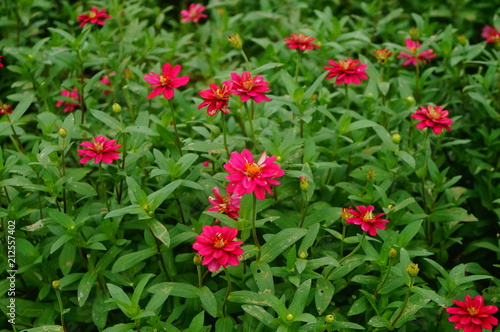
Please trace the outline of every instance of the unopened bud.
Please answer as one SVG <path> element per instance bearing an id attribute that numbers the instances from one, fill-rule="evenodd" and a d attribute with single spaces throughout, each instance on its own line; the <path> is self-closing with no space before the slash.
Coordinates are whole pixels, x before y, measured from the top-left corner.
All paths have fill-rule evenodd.
<path id="1" fill-rule="evenodd" d="M 327 315 L 325 318 L 325 322 L 327 323 L 331 323 L 335 321 L 335 317 L 332 315 Z"/>
<path id="2" fill-rule="evenodd" d="M 114 103 L 112 106 L 112 108 L 113 112 L 118 113 L 120 113 L 122 108 L 121 109 L 121 105 L 117 103 Z"/>
<path id="3" fill-rule="evenodd" d="M 294 319 L 294 315 L 290 314 L 289 313 L 286 317 L 287 320 L 289 321 L 293 321 Z"/>
<path id="4" fill-rule="evenodd" d="M 398 134 L 396 133 L 392 135 L 392 141 L 396 144 L 400 143 L 401 139 L 401 138 L 400 134 Z"/>
<path id="5" fill-rule="evenodd" d="M 410 34 L 410 38 L 414 41 L 418 41 L 419 37 L 419 31 L 416 27 L 412 27 L 409 32 Z"/>
<path id="6" fill-rule="evenodd" d="M 467 41 L 467 39 L 465 35 L 462 34 L 457 37 L 458 42 L 462 45 L 466 45 Z"/>
<path id="7" fill-rule="evenodd" d="M 409 96 L 405 99 L 412 105 L 416 104 L 415 103 L 415 100 L 413 96 Z"/>
<path id="8" fill-rule="evenodd" d="M 63 128 L 60 128 L 58 132 L 60 137 L 63 138 L 65 138 L 67 135 L 67 130 Z"/>
<path id="9" fill-rule="evenodd" d="M 231 44 L 235 49 L 240 50 L 242 49 L 242 41 L 239 34 L 237 33 L 235 33 L 229 36 L 228 35 L 228 39 Z"/>
<path id="10" fill-rule="evenodd" d="M 394 209 L 394 205 L 390 204 L 389 204 L 387 208 L 391 211 Z"/>
<path id="11" fill-rule="evenodd" d="M 303 259 L 307 258 L 308 254 L 306 252 L 302 252 L 299 254 L 299 258 Z"/>
<path id="12" fill-rule="evenodd" d="M 310 178 L 301 176 L 299 177 L 300 183 L 300 187 L 302 191 L 308 191 L 309 187 L 308 181 L 309 179 Z"/>
<path id="13" fill-rule="evenodd" d="M 397 256 L 397 252 L 396 249 L 392 248 L 391 248 L 389 252 L 389 257 L 391 258 L 395 258 Z"/>
<path id="14" fill-rule="evenodd" d="M 375 178 L 375 172 L 373 168 L 370 168 L 366 176 L 367 181 L 373 181 Z"/>
<path id="15" fill-rule="evenodd" d="M 282 161 L 282 157 L 281 156 L 277 156 L 276 161 L 281 162 Z"/>
<path id="16" fill-rule="evenodd" d="M 52 283 L 52 287 L 55 289 L 59 289 L 60 288 L 60 284 L 59 280 L 54 280 Z"/>
<path id="17" fill-rule="evenodd" d="M 352 208 L 353 207 L 343 208 L 345 207 L 341 208 L 341 217 L 343 221 L 346 221 L 346 219 L 351 218 L 354 216 L 349 212 Z"/>
<path id="18" fill-rule="evenodd" d="M 193 263 L 196 265 L 201 265 L 203 257 L 204 256 L 202 256 L 198 254 L 196 254 L 193 259 Z"/>
<path id="19" fill-rule="evenodd" d="M 378 49 L 373 52 L 373 53 L 377 60 L 379 64 L 384 65 L 387 61 L 387 60 L 393 53 L 388 49 Z"/>
<path id="20" fill-rule="evenodd" d="M 410 264 L 406 270 L 408 274 L 412 277 L 413 277 L 417 276 L 419 271 L 418 264 L 412 263 L 410 263 Z"/>

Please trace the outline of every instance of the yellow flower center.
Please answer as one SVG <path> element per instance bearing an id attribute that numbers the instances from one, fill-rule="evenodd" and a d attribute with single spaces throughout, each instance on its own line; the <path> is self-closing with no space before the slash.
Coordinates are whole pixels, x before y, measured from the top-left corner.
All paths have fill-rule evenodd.
<path id="1" fill-rule="evenodd" d="M 223 248 L 226 244 L 226 243 L 225 239 L 222 238 L 222 234 L 220 233 L 216 233 L 216 235 L 217 239 L 214 242 L 213 246 L 215 249 L 219 249 Z"/>
<path id="2" fill-rule="evenodd" d="M 474 307 L 470 307 L 468 308 L 467 309 L 467 310 L 471 316 L 474 316 L 478 314 L 479 312 L 479 310 Z"/>
<path id="3" fill-rule="evenodd" d="M 373 215 L 372 211 L 368 211 L 363 217 L 363 221 L 371 223 L 375 220 L 373 220 Z"/>
<path id="4" fill-rule="evenodd" d="M 104 147 L 104 142 L 100 142 L 98 143 L 94 141 L 94 148 L 93 150 L 98 153 L 101 153 L 103 151 Z"/>
<path id="5" fill-rule="evenodd" d="M 429 108 L 428 106 L 428 113 L 430 118 L 433 119 L 439 119 L 441 118 L 441 114 L 438 112 L 437 111 L 434 107 L 430 106 Z"/>
<path id="6" fill-rule="evenodd" d="M 94 11 L 91 11 L 89 15 L 90 18 L 92 19 L 96 17 L 97 15 L 98 14 Z"/>
<path id="7" fill-rule="evenodd" d="M 340 60 L 339 59 L 339 64 L 342 69 L 346 70 L 348 69 L 350 65 L 348 61 Z"/>
<path id="8" fill-rule="evenodd" d="M 411 48 L 410 46 L 410 51 L 415 54 L 417 53 L 418 48 L 416 46 L 412 46 Z"/>
<path id="9" fill-rule="evenodd" d="M 243 87 L 247 90 L 252 90 L 254 85 L 254 82 L 251 80 L 247 80 L 249 81 L 246 81 L 242 83 Z"/>
<path id="10" fill-rule="evenodd" d="M 162 75 L 160 75 L 159 80 L 160 80 L 160 84 L 163 86 L 167 86 L 171 81 L 170 77 Z"/>
<path id="11" fill-rule="evenodd" d="M 245 165 L 245 169 L 244 173 L 250 178 L 254 178 L 255 176 L 260 174 L 263 167 L 255 163 L 246 163 Z"/>

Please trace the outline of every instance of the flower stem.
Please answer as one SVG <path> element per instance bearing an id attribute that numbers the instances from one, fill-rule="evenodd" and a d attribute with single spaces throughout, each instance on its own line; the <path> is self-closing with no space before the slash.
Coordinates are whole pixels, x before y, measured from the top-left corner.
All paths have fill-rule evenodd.
<path id="1" fill-rule="evenodd" d="M 419 84 L 420 70 L 419 65 L 417 60 L 416 67 L 415 84 L 415 102 L 418 103 L 419 99 Z"/>
<path id="2" fill-rule="evenodd" d="M 258 240 L 256 229 L 256 197 L 254 193 L 252 196 L 252 232 L 255 244 L 258 250 L 257 261 L 260 261 L 261 255 L 261 249 L 260 244 Z"/>
<path id="3" fill-rule="evenodd" d="M 399 320 L 403 313 L 408 303 L 409 298 L 411 293 L 411 289 L 413 285 L 413 281 L 412 280 L 410 287 L 409 285 L 402 307 L 401 305 L 401 309 L 397 316 L 391 324 L 393 326 L 395 326 L 396 322 Z"/>
<path id="4" fill-rule="evenodd" d="M 67 330 L 64 319 L 64 309 L 61 296 L 60 294 L 60 290 L 56 288 L 55 290 L 57 299 L 58 299 L 60 313 L 61 325 L 64 331 L 66 332 Z"/>
<path id="5" fill-rule="evenodd" d="M 300 64 L 301 57 L 302 53 L 303 52 L 299 50 L 300 51 L 297 51 L 296 69 L 295 72 L 295 82 L 298 83 L 299 74 Z"/>
<path id="6" fill-rule="evenodd" d="M 226 116 L 225 114 L 221 112 L 222 125 L 223 133 L 223 139 L 224 145 L 226 152 L 228 160 L 230 155 L 227 143 L 227 131 L 226 120 Z"/>
<path id="7" fill-rule="evenodd" d="M 248 73 L 249 71 L 250 73 L 250 62 L 246 54 L 243 49 L 241 49 L 241 53 L 245 61 Z"/>
<path id="8" fill-rule="evenodd" d="M 175 114 L 173 106 L 170 100 L 168 100 L 168 103 L 170 107 L 172 115 L 172 121 L 176 138 L 176 144 L 178 148 L 181 158 L 183 155 L 180 143 L 180 140 L 175 120 Z"/>
<path id="9" fill-rule="evenodd" d="M 256 141 L 253 124 L 252 116 L 249 108 L 248 107 L 247 103 L 245 103 L 243 104 L 246 111 L 249 122 L 251 134 L 251 138 L 253 142 L 254 148 L 258 147 L 257 146 Z"/>
<path id="10" fill-rule="evenodd" d="M 366 232 L 364 232 L 362 237 L 358 245 L 346 256 L 339 261 L 339 265 L 340 265 L 345 261 L 356 253 L 361 247 L 364 242 L 366 236 Z M 325 280 L 328 280 L 335 268 L 333 266 L 332 268 L 328 273 L 325 278 Z"/>
<path id="11" fill-rule="evenodd" d="M 107 195 L 103 179 L 102 174 L 102 162 L 99 162 L 99 176 L 102 188 L 102 190 L 103 194 L 107 209 L 107 212 L 111 211 L 110 210 Z"/>
<path id="12" fill-rule="evenodd" d="M 376 297 L 382 288 L 385 284 L 387 280 L 389 275 L 392 268 L 394 258 L 389 258 L 389 265 L 388 270 L 387 270 L 383 280 L 382 281 L 375 291 L 373 295 L 373 297 Z"/>
<path id="13" fill-rule="evenodd" d="M 229 296 L 231 292 L 231 282 L 230 275 L 227 268 L 224 268 L 228 285 L 226 294 L 224 298 L 222 309 L 222 314 L 224 318 L 226 317 L 226 313 L 227 301 Z"/>
<path id="14" fill-rule="evenodd" d="M 198 263 L 196 266 L 197 267 L 198 283 L 198 288 L 202 288 L 203 286 L 203 280 L 201 271 L 201 267 Z"/>
<path id="15" fill-rule="evenodd" d="M 340 243 L 340 256 L 343 256 L 344 244 L 345 237 L 346 233 L 346 230 L 347 226 L 344 220 L 342 222 L 342 239 Z"/>
<path id="16" fill-rule="evenodd" d="M 344 83 L 345 91 L 346 105 L 346 109 L 348 113 L 350 109 L 349 91 L 348 88 L 348 84 Z"/>
<path id="17" fill-rule="evenodd" d="M 8 114 L 8 112 L 5 112 L 5 116 L 6 116 L 9 123 L 15 139 L 15 143 L 16 147 L 20 153 L 24 154 L 24 151 L 18 135 L 16 131 L 15 130 L 13 123 L 12 123 Z"/>
<path id="18" fill-rule="evenodd" d="M 307 198 L 307 194 L 303 194 L 305 197 L 306 195 L 305 201 L 305 205 L 302 212 L 302 216 L 299 224 L 299 228 L 302 228 L 304 222 L 307 214 L 307 212 L 309 205 L 309 200 Z"/>
<path id="19" fill-rule="evenodd" d="M 168 281 L 173 281 L 168 273 L 166 266 L 161 250 L 161 244 L 160 242 L 154 234 L 152 230 L 150 228 L 150 231 L 154 239 L 156 244 L 158 257 L 160 261 L 161 269 L 162 269 L 165 276 Z"/>

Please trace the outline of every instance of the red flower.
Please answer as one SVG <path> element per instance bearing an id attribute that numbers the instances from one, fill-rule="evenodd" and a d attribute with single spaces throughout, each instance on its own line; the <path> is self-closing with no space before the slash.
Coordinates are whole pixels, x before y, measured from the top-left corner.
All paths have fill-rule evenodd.
<path id="1" fill-rule="evenodd" d="M 100 12 L 97 8 L 93 7 L 88 15 L 86 14 L 79 15 L 77 19 L 80 23 L 81 21 L 80 27 L 82 27 L 89 23 L 95 24 L 96 23 L 100 25 L 104 25 L 104 19 L 108 19 L 112 17 L 111 16 L 107 14 L 107 9 L 101 9 Z"/>
<path id="2" fill-rule="evenodd" d="M 481 35 L 483 38 L 487 39 L 487 42 L 492 37 L 499 35 L 500 33 L 496 28 L 488 25 L 486 25 L 483 29 Z M 490 40 L 489 42 L 491 42 Z"/>
<path id="3" fill-rule="evenodd" d="M 183 17 L 182 22 L 186 22 L 193 21 L 191 22 L 196 23 L 202 18 L 206 18 L 207 16 L 206 14 L 202 14 L 202 13 L 206 8 L 206 7 L 199 4 L 190 4 L 189 9 L 187 10 L 181 10 L 181 14 Z"/>
<path id="4" fill-rule="evenodd" d="M 240 96 L 242 102 L 246 102 L 247 100 L 252 99 L 256 102 L 259 103 L 263 101 L 267 101 L 271 100 L 263 93 L 270 90 L 270 88 L 266 86 L 270 83 L 264 81 L 262 75 L 257 75 L 252 78 L 250 72 L 244 71 L 241 76 L 236 73 L 231 73 L 231 77 L 233 81 L 227 81 L 222 84 L 232 82 L 232 88 L 230 92 Z"/>
<path id="5" fill-rule="evenodd" d="M 412 53 L 410 54 L 405 52 L 401 52 L 396 58 L 407 58 L 407 59 L 402 66 L 407 66 L 411 64 L 415 66 L 420 63 L 427 63 L 427 61 L 433 58 L 437 55 L 434 54 L 432 49 L 428 49 L 420 53 L 419 54 L 418 49 L 422 46 L 418 41 L 414 41 L 410 39 L 406 39 L 406 45 L 407 49 Z"/>
<path id="6" fill-rule="evenodd" d="M 224 164 L 224 169 L 229 173 L 226 177 L 230 182 L 226 189 L 228 193 L 235 193 L 240 196 L 246 194 L 255 193 L 256 198 L 260 200 L 265 199 L 266 195 L 266 191 L 272 195 L 270 185 L 278 185 L 281 183 L 274 178 L 284 176 L 284 171 L 274 161 L 277 157 L 267 157 L 264 151 L 258 161 L 254 163 L 254 158 L 249 150 L 243 150 L 240 154 L 236 152 L 232 152 L 228 164 Z"/>
<path id="7" fill-rule="evenodd" d="M 114 143 L 118 140 L 109 140 L 103 136 L 98 136 L 93 139 L 93 142 L 87 141 L 80 144 L 80 145 L 88 149 L 81 149 L 77 150 L 79 156 L 84 156 L 79 162 L 83 164 L 92 159 L 94 159 L 95 164 L 101 162 L 110 163 L 114 160 L 118 159 L 121 152 L 116 150 L 122 146 Z"/>
<path id="8" fill-rule="evenodd" d="M 238 230 L 234 228 L 207 225 L 203 227 L 202 234 L 196 236 L 196 240 L 192 247 L 196 251 L 203 256 L 203 260 L 202 265 L 207 265 L 210 272 L 216 272 L 221 266 L 226 267 L 229 265 L 236 266 L 239 264 L 239 256 L 243 254 L 244 250 L 240 246 L 244 241 L 234 241 L 235 237 L 237 236 Z"/>
<path id="9" fill-rule="evenodd" d="M 5 115 L 3 114 L 7 113 L 11 114 L 13 112 L 12 109 L 12 105 L 9 105 L 0 103 L 0 115 Z"/>
<path id="10" fill-rule="evenodd" d="M 63 100 L 58 100 L 55 105 L 56 107 L 60 107 L 64 102 L 64 107 L 63 111 L 66 112 L 73 112 L 75 108 L 79 106 L 79 102 L 80 96 L 77 91 L 78 91 L 76 87 L 73 87 L 73 91 L 66 90 L 62 90 L 60 94 L 68 98 L 70 98 L 76 100 L 76 102 L 71 102 Z"/>
<path id="11" fill-rule="evenodd" d="M 364 206 L 357 206 L 357 211 L 353 209 L 349 210 L 349 213 L 354 217 L 347 218 L 346 221 L 348 223 L 352 223 L 357 225 L 361 225 L 362 230 L 368 232 L 372 236 L 377 236 L 377 229 L 385 229 L 386 225 L 383 223 L 387 223 L 390 221 L 383 219 L 379 218 L 386 213 L 381 213 L 377 215 L 373 216 L 372 212 L 374 209 L 374 207 L 370 205 L 366 207 Z"/>
<path id="12" fill-rule="evenodd" d="M 314 37 L 310 37 L 306 35 L 299 33 L 293 33 L 295 34 L 290 34 L 290 38 L 285 38 L 283 39 L 287 42 L 285 44 L 291 49 L 297 49 L 297 48 L 303 51 L 307 49 L 311 50 L 315 48 L 321 48 L 319 46 L 311 42 L 315 40 L 315 38 Z"/>
<path id="13" fill-rule="evenodd" d="M 435 107 L 430 105 L 426 108 L 422 105 L 419 110 L 417 110 L 416 114 L 411 115 L 411 117 L 422 121 L 416 125 L 417 129 L 423 129 L 426 127 L 431 127 L 435 134 L 439 134 L 442 132 L 443 128 L 449 131 L 452 129 L 448 126 L 453 124 L 453 120 L 448 118 L 449 112 L 445 110 L 440 106 Z"/>
<path id="14" fill-rule="evenodd" d="M 111 82 L 109 78 L 109 76 L 113 76 L 117 74 L 116 73 L 115 71 L 112 72 L 108 74 L 110 75 L 102 75 L 101 80 L 100 78 L 99 82 L 106 85 L 111 86 Z M 108 90 L 105 90 L 104 93 L 106 95 L 107 95 L 112 91 Z"/>
<path id="15" fill-rule="evenodd" d="M 165 63 L 162 68 L 162 76 L 154 72 L 144 75 L 144 79 L 150 84 L 150 87 L 154 87 L 153 91 L 147 96 L 147 99 L 150 99 L 158 95 L 163 94 L 166 99 L 171 99 L 174 95 L 174 90 L 172 89 L 185 85 L 190 81 L 188 76 L 177 77 L 181 69 L 181 65 L 175 65 L 172 69 L 170 63 Z"/>
<path id="16" fill-rule="evenodd" d="M 216 198 L 209 196 L 208 199 L 209 203 L 213 206 L 206 211 L 213 211 L 221 213 L 226 215 L 235 220 L 237 220 L 239 215 L 241 196 L 234 193 L 231 195 L 228 194 L 224 196 L 222 196 L 218 187 L 214 187 L 212 191 Z M 220 222 L 217 219 L 216 222 Z"/>
<path id="17" fill-rule="evenodd" d="M 368 77 L 364 69 L 368 66 L 365 64 L 359 64 L 360 60 L 353 60 L 349 58 L 346 61 L 340 59 L 338 63 L 332 60 L 328 60 L 328 62 L 332 67 L 325 66 L 324 68 L 330 72 L 326 78 L 327 79 L 331 79 L 337 77 L 335 84 L 339 85 L 340 84 L 344 83 L 348 84 L 352 83 L 356 84 L 360 84 L 362 79 L 367 81 Z"/>
<path id="18" fill-rule="evenodd" d="M 210 161 L 204 161 L 202 165 L 204 167 L 210 167 L 211 163 L 210 165 Z"/>
<path id="19" fill-rule="evenodd" d="M 4 67 L 3 62 L 2 64 L 2 59 L 1 58 L 4 56 L 0 56 L 0 64 L 0 68 Z"/>
<path id="20" fill-rule="evenodd" d="M 200 91 L 199 94 L 201 97 L 205 99 L 198 107 L 198 110 L 208 105 L 207 112 L 208 116 L 215 116 L 218 110 L 224 113 L 229 113 L 228 104 L 229 96 L 231 95 L 232 81 L 223 82 L 222 87 L 220 87 L 215 84 L 210 84 L 210 89 Z"/>
<path id="21" fill-rule="evenodd" d="M 481 295 L 477 295 L 474 299 L 471 299 L 470 295 L 465 295 L 465 302 L 454 300 L 452 301 L 459 307 L 450 307 L 445 310 L 448 313 L 453 315 L 447 319 L 450 321 L 456 323 L 454 327 L 456 329 L 463 329 L 464 332 L 482 332 L 482 328 L 488 329 L 492 329 L 494 325 L 498 325 L 498 319 L 491 315 L 498 311 L 497 307 L 493 305 L 484 306 L 484 299 Z"/>

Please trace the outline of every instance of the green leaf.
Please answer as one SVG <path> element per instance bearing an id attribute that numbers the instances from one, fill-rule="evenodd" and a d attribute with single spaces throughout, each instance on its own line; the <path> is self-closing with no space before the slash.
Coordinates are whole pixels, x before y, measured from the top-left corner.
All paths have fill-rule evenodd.
<path id="1" fill-rule="evenodd" d="M 91 108 L 90 112 L 94 117 L 105 124 L 111 129 L 115 131 L 121 131 L 123 130 L 122 125 L 120 122 L 108 114 Z"/>
<path id="2" fill-rule="evenodd" d="M 183 150 L 195 151 L 208 152 L 206 153 L 220 154 L 225 153 L 225 149 L 223 143 L 213 142 L 193 142 L 186 144 L 183 148 Z"/>
<path id="3" fill-rule="evenodd" d="M 126 181 L 129 188 L 129 192 L 131 193 L 130 197 L 131 196 L 135 198 L 135 200 L 131 200 L 133 204 L 134 203 L 137 203 L 141 208 L 145 210 L 149 210 L 149 200 L 147 195 L 146 194 L 132 177 L 126 177 Z"/>
<path id="4" fill-rule="evenodd" d="M 434 291 L 429 289 L 424 289 L 419 287 L 415 287 L 411 289 L 413 292 L 422 296 L 423 298 L 427 298 L 437 303 L 439 306 L 446 307 L 450 306 L 451 302 L 450 300 L 446 300 L 446 299 L 439 295 Z"/>
<path id="5" fill-rule="evenodd" d="M 70 243 L 66 243 L 63 248 L 59 256 L 59 266 L 64 276 L 68 275 L 70 273 L 71 269 L 74 264 L 75 261 L 76 247 L 74 244 Z"/>
<path id="6" fill-rule="evenodd" d="M 30 94 L 24 94 L 22 99 L 17 105 L 14 109 L 12 113 L 9 117 L 11 123 L 15 123 L 16 121 L 22 117 L 32 103 L 35 97 L 33 94 L 29 93 Z"/>
<path id="7" fill-rule="evenodd" d="M 350 329 L 365 330 L 365 327 L 362 326 L 358 324 L 349 322 L 334 321 L 328 325 L 330 328 L 334 328 L 338 330 L 343 329 Z"/>
<path id="8" fill-rule="evenodd" d="M 109 283 L 105 284 L 107 285 L 109 292 L 112 298 L 118 300 L 118 301 L 131 307 L 131 302 L 129 298 L 125 292 L 119 287 L 113 284 Z"/>
<path id="9" fill-rule="evenodd" d="M 267 63 L 251 71 L 252 75 L 255 75 L 261 72 L 271 69 L 280 67 L 284 65 L 285 64 L 281 63 L 269 62 L 271 63 Z"/>
<path id="10" fill-rule="evenodd" d="M 261 294 L 249 291 L 235 291 L 231 292 L 228 298 L 229 301 L 237 303 L 242 303 L 259 305 L 264 306 L 270 306 L 270 303 L 265 300 L 261 295 Z"/>
<path id="11" fill-rule="evenodd" d="M 68 242 L 72 240 L 77 236 L 73 234 L 64 234 L 64 235 L 58 238 L 52 245 L 50 250 L 50 254 L 54 253 L 56 251 L 62 246 Z"/>
<path id="12" fill-rule="evenodd" d="M 78 304 L 81 308 L 85 303 L 86 301 L 89 296 L 92 289 L 97 278 L 98 274 L 94 272 L 89 271 L 84 274 L 84 275 L 80 281 L 78 288 L 77 298 L 78 300 Z"/>
<path id="13" fill-rule="evenodd" d="M 207 312 L 210 315 L 215 318 L 217 317 L 217 302 L 214 295 L 210 289 L 206 286 L 205 286 L 200 289 L 199 290 L 198 294 L 203 307 Z"/>
<path id="14" fill-rule="evenodd" d="M 324 73 L 317 78 L 314 82 L 306 91 L 303 96 L 304 101 L 305 100 L 310 99 L 313 94 L 322 83 L 327 75 L 329 71 L 325 71 Z"/>
<path id="15" fill-rule="evenodd" d="M 70 182 L 66 184 L 66 188 L 79 194 L 85 197 L 90 197 L 97 196 L 97 192 L 96 191 L 90 184 L 81 182 Z"/>
<path id="16" fill-rule="evenodd" d="M 474 216 L 472 214 L 468 214 L 467 210 L 458 207 L 454 207 L 449 209 L 436 211 L 432 212 L 428 217 L 430 221 L 437 222 L 444 222 L 459 221 L 466 222 L 477 221 L 478 219 Z"/>
<path id="17" fill-rule="evenodd" d="M 304 237 L 301 242 L 298 252 L 299 256 L 302 252 L 303 253 L 307 254 L 309 249 L 314 243 L 315 242 L 320 228 L 320 224 L 316 223 L 309 229 Z"/>
<path id="18" fill-rule="evenodd" d="M 308 279 L 301 284 L 299 288 L 295 291 L 293 299 L 289 307 L 289 310 L 292 315 L 297 316 L 298 316 L 303 313 L 308 297 L 311 287 L 311 279 Z"/>
<path id="19" fill-rule="evenodd" d="M 47 29 L 53 33 L 56 33 L 60 35 L 66 39 L 69 43 L 73 43 L 75 41 L 75 37 L 72 36 L 72 35 L 65 31 L 57 28 L 52 28 L 50 27 Z"/>
<path id="20" fill-rule="evenodd" d="M 170 183 L 161 189 L 151 194 L 146 198 L 149 202 L 149 210 L 154 212 L 168 197 L 171 194 L 177 189 L 182 182 L 182 180 L 177 180 L 171 183 Z"/>
<path id="21" fill-rule="evenodd" d="M 84 94 L 85 96 L 89 95 L 89 94 L 91 90 L 99 80 L 106 71 L 106 69 L 104 69 L 100 71 L 93 75 L 93 77 L 87 82 L 86 83 L 84 87 Z"/>
<path id="22" fill-rule="evenodd" d="M 105 219 L 122 216 L 126 214 L 131 214 L 136 215 L 145 214 L 144 210 L 138 205 L 134 204 L 123 208 L 112 211 L 105 215 Z"/>
<path id="23" fill-rule="evenodd" d="M 132 125 L 134 126 L 129 126 L 124 129 L 123 132 L 128 133 L 137 133 L 144 134 L 150 136 L 158 136 L 158 133 L 154 132 L 153 130 L 146 126 L 138 126 Z"/>
<path id="24" fill-rule="evenodd" d="M 258 287 L 260 292 L 274 294 L 274 286 L 273 275 L 270 267 L 267 263 L 263 262 L 259 262 L 253 261 L 250 266 L 252 273 L 252 275 Z"/>
<path id="25" fill-rule="evenodd" d="M 281 71 L 280 69 L 280 75 L 282 80 L 285 85 L 287 92 L 289 96 L 293 96 L 293 94 L 295 90 L 297 87 L 297 85 L 292 77 L 286 70 L 282 69 Z"/>
<path id="26" fill-rule="evenodd" d="M 149 288 L 148 292 L 152 293 L 159 292 L 170 294 L 170 295 L 184 298 L 199 298 L 199 289 L 192 285 L 186 283 L 174 282 L 164 282 L 155 285 Z"/>
<path id="27" fill-rule="evenodd" d="M 332 300 L 335 290 L 335 289 L 331 282 L 323 278 L 319 278 L 316 280 L 315 297 L 315 304 L 319 315 L 321 315 L 328 307 Z"/>
<path id="28" fill-rule="evenodd" d="M 385 96 L 386 96 L 389 90 L 390 86 L 390 82 L 377 82 L 378 87 L 381 93 Z"/>
<path id="29" fill-rule="evenodd" d="M 47 211 L 52 220 L 56 221 L 58 223 L 62 226 L 68 229 L 72 229 L 77 226 L 76 225 L 73 219 L 71 218 L 66 214 L 53 209 L 51 209 Z"/>
<path id="30" fill-rule="evenodd" d="M 242 305 L 243 310 L 247 313 L 261 322 L 265 325 L 274 330 L 278 329 L 278 323 L 277 325 L 274 321 L 274 317 L 266 311 L 261 307 L 256 305 Z"/>
<path id="31" fill-rule="evenodd" d="M 422 220 L 418 220 L 411 223 L 405 227 L 405 228 L 398 237 L 398 238 L 397 242 L 400 247 L 406 247 L 417 233 L 418 233 L 421 228 L 421 226 L 423 221 Z"/>
<path id="32" fill-rule="evenodd" d="M 217 320 L 215 324 L 215 331 L 234 331 L 235 322 L 234 321 L 231 316 L 226 316 L 228 317 L 222 317 Z"/>
<path id="33" fill-rule="evenodd" d="M 123 324 L 121 323 L 105 329 L 103 332 L 129 332 L 135 328 L 136 327 L 134 323 Z"/>
<path id="34" fill-rule="evenodd" d="M 390 321 L 384 317 L 380 316 L 374 316 L 369 320 L 368 325 L 375 327 L 384 327 L 388 328 L 392 330 L 393 328 Z"/>
<path id="35" fill-rule="evenodd" d="M 92 307 L 92 319 L 98 330 L 103 330 L 106 325 L 108 314 L 108 308 L 104 301 L 104 295 L 99 292 L 97 292 L 96 296 L 94 299 Z"/>
<path id="36" fill-rule="evenodd" d="M 398 151 L 397 154 L 399 157 L 400 158 L 413 169 L 415 169 L 416 165 L 416 164 L 415 160 L 413 156 L 406 152 L 401 150 L 402 151 Z"/>
<path id="37" fill-rule="evenodd" d="M 347 315 L 350 316 L 357 315 L 366 311 L 370 306 L 368 301 L 366 297 L 364 296 L 362 296 L 353 303 Z"/>
<path id="38" fill-rule="evenodd" d="M 145 260 L 150 257 L 151 257 L 158 253 L 152 248 L 148 248 L 143 250 L 136 252 L 129 253 L 119 257 L 113 266 L 111 272 L 114 273 L 121 272 Z"/>
<path id="39" fill-rule="evenodd" d="M 166 227 L 157 220 L 155 219 L 148 219 L 146 222 L 155 237 L 161 241 L 165 246 L 169 247 L 170 245 L 170 238 L 169 233 Z"/>
<path id="40" fill-rule="evenodd" d="M 261 251 L 261 257 L 260 262 L 265 262 L 267 263 L 272 261 L 285 250 L 288 248 L 301 238 L 307 233 L 307 229 L 295 228 L 288 228 L 290 229 L 285 229 L 280 232 L 272 237 L 270 241 L 262 246 Z"/>
<path id="41" fill-rule="evenodd" d="M 336 267 L 329 277 L 329 280 L 334 280 L 339 279 L 346 275 L 355 269 L 355 268 L 364 263 L 364 259 L 359 258 L 355 257 L 352 257 L 344 262 L 340 267 Z"/>
<path id="42" fill-rule="evenodd" d="M 141 280 L 137 283 L 137 285 L 134 290 L 131 300 L 131 306 L 134 308 L 139 308 L 139 301 L 143 292 L 144 289 L 147 283 L 154 275 L 152 274 L 147 274 L 143 275 Z"/>
<path id="43" fill-rule="evenodd" d="M 192 332 L 202 332 L 203 328 L 204 320 L 204 311 L 202 311 L 194 317 L 191 322 L 187 330 L 187 331 Z"/>

